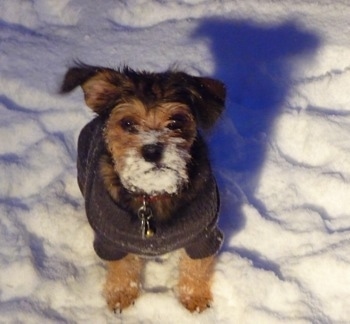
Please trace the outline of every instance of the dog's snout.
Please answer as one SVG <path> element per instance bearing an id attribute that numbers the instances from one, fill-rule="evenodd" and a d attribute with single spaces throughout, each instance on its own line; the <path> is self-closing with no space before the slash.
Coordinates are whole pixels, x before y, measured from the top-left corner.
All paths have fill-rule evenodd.
<path id="1" fill-rule="evenodd" d="M 164 145 L 160 143 L 155 143 L 157 144 L 148 144 L 143 146 L 142 149 L 142 155 L 144 159 L 148 162 L 158 162 L 161 160 L 163 151 Z"/>

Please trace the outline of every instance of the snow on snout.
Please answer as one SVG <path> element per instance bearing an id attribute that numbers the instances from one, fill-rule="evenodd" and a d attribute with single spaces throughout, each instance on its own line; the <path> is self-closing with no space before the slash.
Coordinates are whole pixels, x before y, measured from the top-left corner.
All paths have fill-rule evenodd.
<path id="1" fill-rule="evenodd" d="M 172 138 L 166 142 L 161 140 L 165 132 L 158 131 L 140 132 L 140 137 L 142 145 L 156 144 L 160 142 L 164 144 L 164 150 L 160 162 L 155 163 L 146 161 L 137 149 L 130 149 L 125 160 L 125 166 L 120 173 L 121 180 L 124 186 L 130 191 L 143 192 L 150 195 L 165 193 L 172 194 L 176 193 L 183 184 L 187 183 L 188 179 L 187 170 L 187 162 L 190 157 L 189 153 L 183 149 L 178 148 L 177 145 L 185 140 L 178 138 Z"/>

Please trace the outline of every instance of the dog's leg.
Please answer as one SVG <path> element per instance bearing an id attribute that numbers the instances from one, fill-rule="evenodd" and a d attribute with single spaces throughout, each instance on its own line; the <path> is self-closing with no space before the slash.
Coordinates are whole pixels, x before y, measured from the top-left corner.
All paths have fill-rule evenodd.
<path id="1" fill-rule="evenodd" d="M 215 259 L 213 256 L 202 259 L 192 259 L 184 252 L 180 260 L 180 267 L 178 287 L 179 299 L 182 304 L 190 311 L 192 312 L 196 311 L 201 312 L 209 307 L 212 300 L 211 285 L 211 280 L 213 273 Z"/>
<path id="2" fill-rule="evenodd" d="M 132 304 L 139 294 L 140 278 L 143 265 L 143 261 L 135 255 L 130 254 L 120 260 L 109 262 L 108 265 L 108 269 L 104 293 L 109 308 L 114 311 L 121 311 Z"/>

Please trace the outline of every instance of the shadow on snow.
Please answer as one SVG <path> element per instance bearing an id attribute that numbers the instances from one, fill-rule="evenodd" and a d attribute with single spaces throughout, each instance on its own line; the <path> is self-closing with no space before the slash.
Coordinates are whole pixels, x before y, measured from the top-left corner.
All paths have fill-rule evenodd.
<path id="1" fill-rule="evenodd" d="M 214 76 L 224 82 L 227 88 L 227 102 L 225 115 L 220 124 L 214 132 L 210 140 L 214 166 L 216 171 L 222 198 L 222 205 L 221 226 L 228 238 L 245 226 L 245 220 L 241 211 L 241 204 L 245 200 L 254 205 L 264 217 L 269 218 L 263 204 L 255 198 L 254 193 L 265 158 L 267 142 L 275 120 L 279 114 L 291 88 L 293 67 L 297 63 L 295 59 L 309 59 L 320 44 L 320 40 L 316 34 L 306 30 L 292 20 L 278 25 L 261 25 L 248 21 L 233 21 L 214 18 L 202 20 L 192 37 L 208 40 L 215 64 Z"/>

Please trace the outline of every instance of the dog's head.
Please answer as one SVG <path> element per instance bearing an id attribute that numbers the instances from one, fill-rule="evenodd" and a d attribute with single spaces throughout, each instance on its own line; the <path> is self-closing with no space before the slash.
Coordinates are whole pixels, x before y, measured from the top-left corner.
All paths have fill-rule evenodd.
<path id="1" fill-rule="evenodd" d="M 172 71 L 161 73 L 136 72 L 128 68 L 117 70 L 80 64 L 68 70 L 61 89 L 62 93 L 68 92 L 80 85 L 84 92 L 86 104 L 101 117 L 105 119 L 105 129 L 104 134 L 107 147 L 113 161 L 113 167 L 125 188 L 132 192 L 145 193 L 150 195 L 166 193 L 174 194 L 188 182 L 188 164 L 191 159 L 191 148 L 196 138 L 198 128 L 209 129 L 216 121 L 224 108 L 225 88 L 221 82 L 210 78 L 194 77 L 182 72 Z"/>

